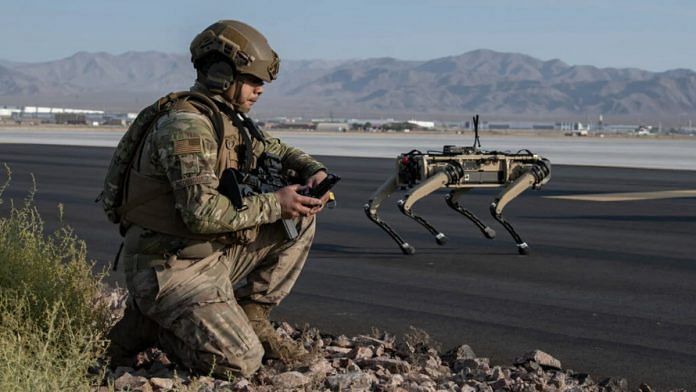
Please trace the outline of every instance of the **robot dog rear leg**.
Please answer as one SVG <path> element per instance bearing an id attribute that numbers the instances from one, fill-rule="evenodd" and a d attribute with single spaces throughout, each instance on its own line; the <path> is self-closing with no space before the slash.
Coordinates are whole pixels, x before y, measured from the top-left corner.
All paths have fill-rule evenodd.
<path id="1" fill-rule="evenodd" d="M 468 210 L 462 207 L 458 201 L 461 195 L 469 191 L 471 189 L 465 188 L 455 190 L 451 191 L 445 198 L 447 205 L 467 218 L 471 221 L 480 229 L 482 233 L 486 238 L 491 239 L 495 238 L 496 232 L 491 228 L 481 221 L 478 217 Z"/>

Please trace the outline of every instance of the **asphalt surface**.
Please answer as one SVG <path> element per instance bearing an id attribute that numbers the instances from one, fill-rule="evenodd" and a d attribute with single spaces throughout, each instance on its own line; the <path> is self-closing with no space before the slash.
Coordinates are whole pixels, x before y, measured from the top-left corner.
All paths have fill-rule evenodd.
<path id="1" fill-rule="evenodd" d="M 554 166 L 552 180 L 541 192 L 529 191 L 507 206 L 505 214 L 530 246 L 530 256 L 518 256 L 513 241 L 486 211 L 496 191 L 473 191 L 462 201 L 498 232 L 496 240 L 485 239 L 472 224 L 446 206 L 441 193 L 419 202 L 414 209 L 450 237 L 448 245 L 439 247 L 423 228 L 398 213 L 395 196 L 384 204 L 382 214 L 418 251 L 414 256 L 403 256 L 391 239 L 363 215 L 362 205 L 393 169 L 392 159 L 318 157 L 344 179 L 337 187 L 338 207 L 320 214 L 319 228 L 308 263 L 294 291 L 273 315 L 300 324 L 308 323 L 331 333 L 367 333 L 373 327 L 399 334 L 411 325 L 425 330 L 446 349 L 457 344 L 469 343 L 480 356 L 490 357 L 494 363 L 509 364 L 514 357 L 533 349 L 545 350 L 560 359 L 564 367 L 592 374 L 596 380 L 606 376 L 625 376 L 634 389 L 643 381 L 661 389 L 681 387 L 696 390 L 696 253 L 696 198 L 608 202 L 572 201 L 542 197 L 586 193 L 632 192 L 696 189 L 696 171 L 681 171 L 565 166 Z M 32 185 L 29 173 L 34 173 L 38 184 L 37 202 L 49 229 L 55 227 L 58 202 L 65 205 L 65 219 L 87 243 L 90 256 L 105 268 L 121 243 L 115 227 L 108 223 L 94 201 L 113 150 L 108 148 L 0 144 L 0 161 L 12 166 L 12 183 L 2 198 L 21 200 Z M 115 273 L 109 279 L 116 282 L 122 278 Z M 7 202 L 0 209 L 6 212 Z"/>

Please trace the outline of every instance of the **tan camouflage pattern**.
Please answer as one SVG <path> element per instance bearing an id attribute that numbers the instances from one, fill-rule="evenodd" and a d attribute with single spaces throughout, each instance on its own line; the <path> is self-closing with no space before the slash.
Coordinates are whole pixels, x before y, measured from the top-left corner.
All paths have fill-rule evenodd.
<path id="1" fill-rule="evenodd" d="M 117 209 L 120 205 L 122 201 L 122 184 L 128 167 L 132 157 L 133 157 L 142 137 L 158 114 L 159 110 L 159 101 L 144 109 L 140 112 L 124 136 L 119 142 L 116 148 L 105 177 L 103 191 L 100 196 L 101 202 L 109 220 L 113 223 L 119 223 L 121 217 L 117 214 Z"/>
<path id="2" fill-rule="evenodd" d="M 218 158 L 217 153 L 218 147 L 214 131 L 207 117 L 199 114 L 182 112 L 171 112 L 159 119 L 153 130 L 146 138 L 142 156 L 150 160 L 138 170 L 145 175 L 160 176 L 164 173 L 174 192 L 175 206 L 184 222 L 193 233 L 207 234 L 231 232 L 273 222 L 280 218 L 280 206 L 274 194 L 265 194 L 247 197 L 245 201 L 248 208 L 241 212 L 236 210 L 229 199 L 217 192 L 219 181 L 216 171 Z M 190 142 L 196 140 L 200 143 L 200 151 L 177 153 L 174 148 L 182 141 Z"/>
<path id="3" fill-rule="evenodd" d="M 242 139 L 238 131 L 226 117 L 224 146 L 230 161 L 219 165 L 217 137 L 208 117 L 197 113 L 171 111 L 160 118 L 146 138 L 141 157 L 145 158 L 136 169 L 142 174 L 158 178 L 166 177 L 174 192 L 175 206 L 185 224 L 195 234 L 209 234 L 235 232 L 280 220 L 280 206 L 274 194 L 270 193 L 246 197 L 244 201 L 248 208 L 243 211 L 237 211 L 227 198 L 217 192 L 220 169 L 236 166 L 241 152 Z M 258 158 L 265 152 L 273 153 L 281 157 L 284 167 L 295 170 L 305 179 L 325 167 L 301 150 L 286 145 L 278 139 L 269 136 L 265 142 L 254 140 L 252 146 L 254 158 Z M 190 147 L 197 143 L 198 148 Z M 183 144 L 190 146 L 184 149 Z"/>
<path id="4" fill-rule="evenodd" d="M 168 242 L 162 235 L 134 226 L 127 233 L 128 240 L 122 254 L 122 261 L 127 273 L 127 284 L 131 297 L 125 316 L 111 332 L 112 352 L 124 356 L 135 354 L 146 344 L 158 342 L 161 347 L 186 367 L 204 373 L 210 372 L 219 377 L 226 377 L 230 374 L 248 377 L 259 368 L 264 353 L 263 348 L 238 302 L 253 300 L 268 304 L 278 304 L 291 290 L 307 258 L 315 232 L 314 217 L 301 219 L 297 241 L 286 242 L 281 222 L 263 225 L 256 240 L 250 244 L 231 246 L 202 259 L 179 259 L 174 255 L 160 261 L 166 264 L 151 268 L 138 268 L 138 260 L 152 256 L 144 250 L 168 247 L 172 250 L 182 245 Z M 246 283 L 235 294 L 232 287 L 246 277 Z"/>
<path id="5" fill-rule="evenodd" d="M 236 237 L 238 241 L 220 243 L 212 242 L 219 251 L 187 259 L 179 258 L 183 250 L 203 241 L 199 237 L 164 234 L 133 224 L 127 230 L 120 262 L 126 273 L 127 286 L 131 295 L 125 316 L 111 331 L 111 355 L 117 358 L 127 358 L 155 342 L 186 367 L 205 373 L 212 371 L 215 376 L 226 377 L 230 374 L 248 376 L 258 370 L 263 354 L 263 348 L 237 301 L 255 301 L 267 304 L 278 304 L 291 290 L 306 260 L 315 232 L 314 218 L 305 218 L 299 221 L 299 236 L 294 242 L 287 242 L 280 219 L 281 210 L 276 196 L 272 193 L 245 197 L 246 211 L 237 211 L 227 198 L 217 192 L 220 173 L 227 167 L 238 167 L 241 139 L 239 132 L 226 117 L 222 161 L 218 155 L 218 140 L 210 120 L 202 114 L 182 111 L 170 111 L 159 117 L 143 142 L 142 150 L 133 168 L 140 174 L 171 186 L 175 208 L 150 204 L 149 208 L 169 208 L 179 215 L 192 234 L 220 234 Z M 255 160 L 266 151 L 279 155 L 286 166 L 306 178 L 325 167 L 305 153 L 269 136 L 267 141 L 253 141 L 252 149 Z M 244 285 L 235 293 L 232 288 L 244 279 Z M 129 196 L 137 196 L 138 190 L 130 189 Z"/>

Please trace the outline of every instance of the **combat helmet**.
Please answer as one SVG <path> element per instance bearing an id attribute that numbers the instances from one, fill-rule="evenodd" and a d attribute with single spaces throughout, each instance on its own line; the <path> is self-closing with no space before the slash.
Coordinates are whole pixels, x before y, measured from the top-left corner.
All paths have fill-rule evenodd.
<path id="1" fill-rule="evenodd" d="M 252 27 L 242 22 L 234 20 L 221 20 L 208 27 L 194 38 L 190 45 L 191 59 L 198 72 L 198 78 L 213 92 L 220 93 L 233 84 L 235 75 L 242 74 L 250 74 L 266 82 L 270 82 L 276 79 L 279 69 L 280 60 L 276 52 L 272 49 L 263 35 Z"/>

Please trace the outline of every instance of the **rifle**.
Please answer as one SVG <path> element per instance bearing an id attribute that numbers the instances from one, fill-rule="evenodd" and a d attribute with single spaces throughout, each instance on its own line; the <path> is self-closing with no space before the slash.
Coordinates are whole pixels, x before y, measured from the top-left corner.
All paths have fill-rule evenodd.
<path id="1" fill-rule="evenodd" d="M 259 166 L 250 172 L 246 173 L 233 168 L 228 168 L 224 170 L 220 178 L 218 190 L 222 195 L 226 196 L 238 211 L 245 211 L 248 207 L 242 198 L 257 194 L 274 192 L 292 183 L 282 172 L 282 164 L 280 158 L 276 154 L 264 153 L 259 160 Z M 287 240 L 294 240 L 299 234 L 293 219 L 283 219 L 282 222 Z"/>

